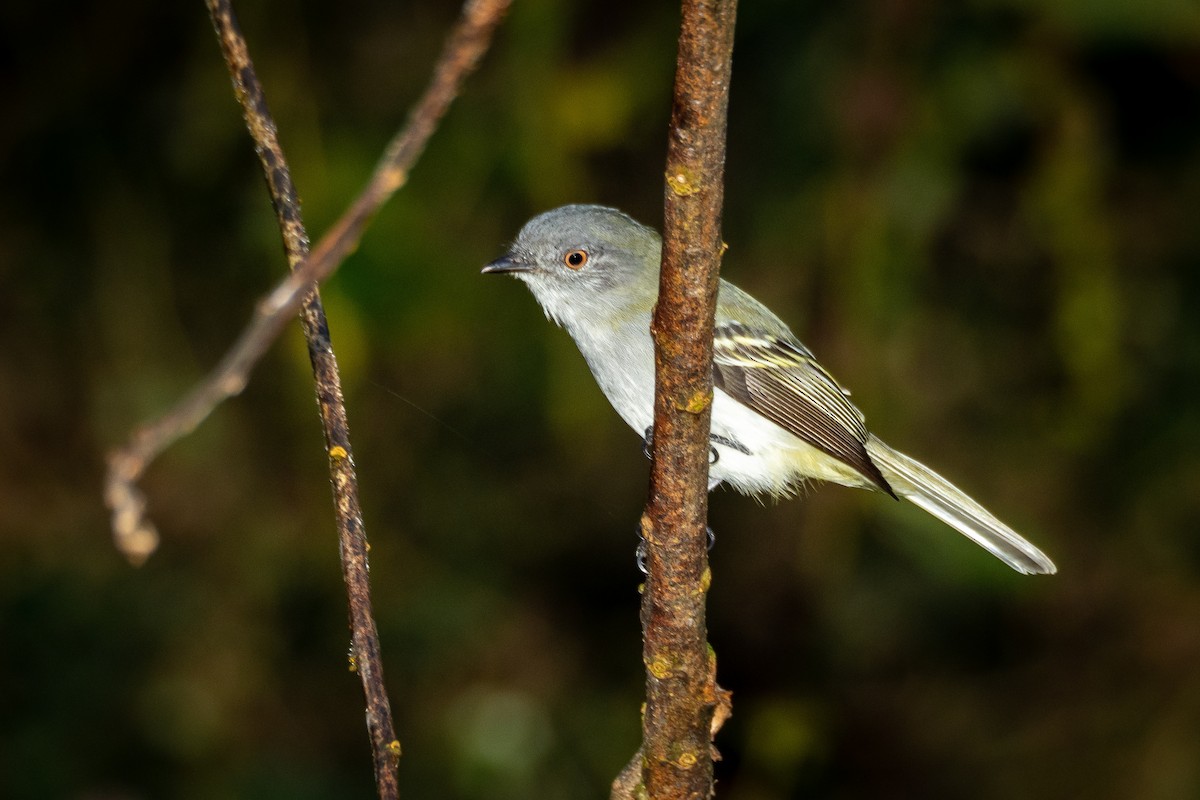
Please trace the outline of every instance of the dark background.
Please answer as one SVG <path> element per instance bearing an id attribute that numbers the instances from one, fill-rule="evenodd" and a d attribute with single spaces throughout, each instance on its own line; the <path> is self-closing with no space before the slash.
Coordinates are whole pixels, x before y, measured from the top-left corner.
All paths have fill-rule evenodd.
<path id="1" fill-rule="evenodd" d="M 731 108 L 723 274 L 770 304 L 848 387 L 880 436 L 940 469 L 1055 557 L 1060 576 L 1024 579 L 913 507 L 831 486 L 778 506 L 716 492 L 710 634 L 736 713 L 719 737 L 718 795 L 725 798 L 1192 798 L 1200 796 L 1200 437 L 1200 17 L 1191 1 L 867 0 L 834 4 L 744 0 L 740 11 Z M 202 4 L 132 0 L 119 4 L 3 4 L 0 13 L 0 796 L 8 798 L 369 798 L 373 788 L 358 679 L 346 670 L 348 637 L 323 450 L 303 344 L 295 327 L 271 352 L 248 387 L 154 465 L 145 483 L 164 546 L 141 570 L 128 567 L 112 549 L 100 493 L 103 453 L 141 419 L 161 411 L 215 363 L 285 264 L 267 196 Z M 678 12 L 672 4 L 520 0 L 411 178 L 324 292 L 346 388 L 365 508 L 386 671 L 404 751 L 399 777 L 406 798 L 598 798 L 638 745 L 642 679 L 634 532 L 648 473 L 638 439 L 607 406 L 567 336 L 551 326 L 519 283 L 477 275 L 531 214 L 568 201 L 603 201 L 657 226 Z M 238 8 L 316 237 L 352 198 L 427 80 L 456 4 L 243 2 Z"/>

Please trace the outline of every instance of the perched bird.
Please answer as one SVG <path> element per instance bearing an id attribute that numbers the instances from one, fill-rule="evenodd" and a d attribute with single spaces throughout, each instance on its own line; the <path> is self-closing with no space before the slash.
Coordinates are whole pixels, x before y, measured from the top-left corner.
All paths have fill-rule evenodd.
<path id="1" fill-rule="evenodd" d="M 807 479 L 822 480 L 905 498 L 950 525 L 1020 573 L 1053 574 L 1057 568 L 1047 556 L 943 478 L 915 460 L 889 447 L 867 430 L 864 417 L 830 373 L 770 310 L 733 284 L 720 281 L 714 332 L 714 394 L 711 419 L 710 490 L 724 481 L 745 494 L 790 495 Z M 601 389 L 619 415 L 639 434 L 652 435 L 655 371 L 650 325 L 658 290 L 661 240 L 657 232 L 614 209 L 593 205 L 568 205 L 540 214 L 525 225 L 505 255 L 482 268 L 485 274 L 510 274 L 526 283 L 549 318 L 571 334 Z"/>

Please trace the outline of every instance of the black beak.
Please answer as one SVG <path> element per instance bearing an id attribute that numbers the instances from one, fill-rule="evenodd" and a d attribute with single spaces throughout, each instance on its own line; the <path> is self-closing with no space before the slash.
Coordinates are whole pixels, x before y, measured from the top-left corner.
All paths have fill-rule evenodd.
<path id="1" fill-rule="evenodd" d="M 481 271 L 482 274 L 491 274 L 514 273 L 531 272 L 534 267 L 519 257 L 511 254 L 507 254 L 484 266 Z"/>

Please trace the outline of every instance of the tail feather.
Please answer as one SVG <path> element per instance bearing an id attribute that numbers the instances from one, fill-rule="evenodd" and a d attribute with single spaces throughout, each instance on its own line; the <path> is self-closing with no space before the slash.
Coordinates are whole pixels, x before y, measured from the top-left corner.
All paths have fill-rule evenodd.
<path id="1" fill-rule="evenodd" d="M 1054 574 L 1058 569 L 1046 555 L 946 480 L 915 460 L 893 449 L 871 435 L 866 444 L 867 452 L 896 493 L 953 527 L 1017 571 L 1026 574 Z"/>

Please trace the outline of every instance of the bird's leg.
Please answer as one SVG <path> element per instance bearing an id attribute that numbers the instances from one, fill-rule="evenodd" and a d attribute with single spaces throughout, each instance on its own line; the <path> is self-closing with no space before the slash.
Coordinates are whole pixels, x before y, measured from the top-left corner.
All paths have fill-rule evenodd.
<path id="1" fill-rule="evenodd" d="M 708 538 L 707 549 L 711 551 L 715 543 L 715 534 L 709 525 L 706 528 Z M 715 446 L 710 447 L 710 455 L 709 466 L 716 464 L 719 459 L 719 454 Z M 710 473 L 707 490 L 709 493 L 721 483 L 721 479 L 712 477 Z"/>
<path id="2" fill-rule="evenodd" d="M 646 560 L 648 544 L 642 532 L 641 523 L 637 525 L 638 542 L 635 552 L 636 561 L 638 568 L 644 575 L 647 571 Z M 653 434 L 653 425 L 645 429 L 643 444 L 643 453 L 647 459 L 652 458 Z M 733 447 L 745 453 L 745 448 L 738 443 L 721 436 L 713 434 L 709 438 L 713 442 Z M 715 534 L 711 527 L 706 526 L 707 542 L 707 549 L 711 551 L 715 543 Z M 715 446 L 710 446 L 709 465 L 711 466 L 717 463 L 719 459 L 719 453 Z M 708 491 L 714 489 L 722 480 L 709 477 Z"/>
<path id="3" fill-rule="evenodd" d="M 648 543 L 642 533 L 642 528 L 640 522 L 637 527 L 638 539 L 638 543 L 635 550 L 635 557 L 637 566 L 640 572 L 647 574 L 646 562 Z M 706 526 L 707 543 L 706 550 L 711 551 L 715 543 L 715 534 L 710 526 Z"/>
<path id="4" fill-rule="evenodd" d="M 648 459 L 652 458 L 653 435 L 653 425 L 646 428 L 643 441 L 643 454 Z M 748 454 L 745 448 L 738 443 L 724 437 L 714 434 L 710 434 L 710 441 L 720 444 L 732 447 Z M 717 463 L 719 459 L 719 453 L 715 446 L 710 446 L 709 465 L 711 466 Z M 709 490 L 714 487 L 710 484 Z"/>
<path id="5" fill-rule="evenodd" d="M 751 452 L 745 445 L 738 441 L 718 434 L 712 433 L 709 438 L 711 442 L 725 446 L 735 450 L 745 455 L 751 455 Z M 715 464 L 715 455 L 713 461 Z"/>

